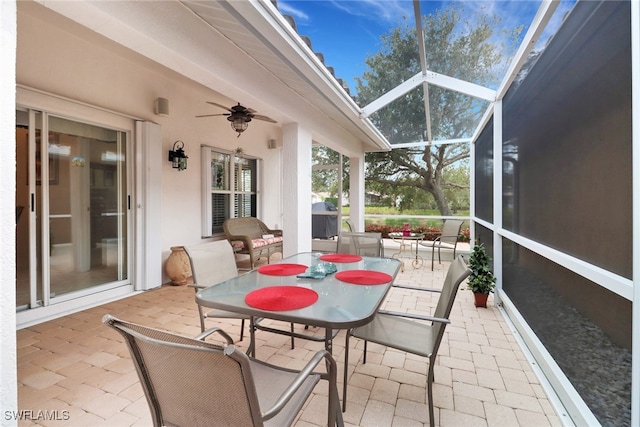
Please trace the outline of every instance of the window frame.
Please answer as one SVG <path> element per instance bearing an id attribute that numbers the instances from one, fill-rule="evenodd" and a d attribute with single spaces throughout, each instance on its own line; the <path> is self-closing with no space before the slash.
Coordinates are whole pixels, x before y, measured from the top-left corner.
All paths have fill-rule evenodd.
<path id="1" fill-rule="evenodd" d="M 261 172 L 262 159 L 236 151 L 232 151 L 210 146 L 202 145 L 201 149 L 202 173 L 202 237 L 211 237 L 224 235 L 222 229 L 214 231 L 214 208 L 212 199 L 214 194 L 227 196 L 227 206 L 225 207 L 224 218 L 235 218 L 240 211 L 238 202 L 241 196 L 249 196 L 251 206 L 251 211 L 255 213 L 256 218 L 260 216 Z M 236 165 L 240 159 L 249 162 L 254 162 L 254 171 L 249 191 L 241 189 L 238 184 L 240 170 Z M 213 160 L 219 156 L 228 156 L 227 165 L 223 173 L 223 188 L 213 187 Z"/>

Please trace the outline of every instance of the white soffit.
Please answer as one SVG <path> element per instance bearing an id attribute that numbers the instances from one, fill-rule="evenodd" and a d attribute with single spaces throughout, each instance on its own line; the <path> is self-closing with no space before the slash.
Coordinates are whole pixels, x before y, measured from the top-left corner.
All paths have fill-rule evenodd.
<path id="1" fill-rule="evenodd" d="M 266 1 L 173 1 L 155 2 L 151 1 L 75 2 L 36 0 L 41 4 L 118 43 L 233 100 L 247 104 L 283 124 L 296 122 L 311 130 L 314 139 L 324 143 L 339 143 L 349 152 L 390 150 L 391 146 L 370 121 L 361 119 L 357 106 L 273 6 Z"/>

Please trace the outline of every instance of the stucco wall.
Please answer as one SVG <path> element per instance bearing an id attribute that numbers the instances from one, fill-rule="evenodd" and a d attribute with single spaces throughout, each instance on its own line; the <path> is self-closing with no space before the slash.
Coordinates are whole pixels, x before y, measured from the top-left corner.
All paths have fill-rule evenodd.
<path id="1" fill-rule="evenodd" d="M 162 126 L 162 152 L 165 157 L 176 139 L 184 141 L 186 153 L 189 157 L 188 170 L 179 172 L 171 168 L 169 161 L 163 162 L 162 177 L 162 223 L 163 259 L 169 255 L 171 246 L 198 243 L 201 239 L 201 187 L 200 146 L 204 144 L 230 150 L 241 147 L 247 155 L 263 158 L 261 218 L 270 226 L 282 227 L 281 149 L 268 149 L 268 141 L 274 138 L 281 147 L 281 126 L 252 120 L 248 129 L 238 138 L 224 117 L 194 118 L 197 114 L 222 113 L 219 109 L 205 103 L 211 101 L 230 106 L 243 100 L 229 99 L 121 47 L 35 4 L 22 4 L 18 3 L 18 33 L 17 84 L 23 85 L 77 101 L 139 119 L 156 122 Z M 159 96 L 169 99 L 170 116 L 158 116 L 153 113 L 154 100 Z"/>
<path id="2" fill-rule="evenodd" d="M 16 419 L 5 419 L 7 411 L 17 410 L 16 346 L 16 322 L 14 309 L 15 305 L 15 286 L 10 278 L 15 276 L 15 213 L 14 209 L 15 179 L 15 166 L 13 144 L 15 121 L 13 102 L 15 95 L 14 83 L 15 79 L 13 64 L 15 60 L 16 42 L 15 3 L 2 1 L 0 5 L 0 62 L 2 69 L 0 76 L 0 144 L 5 148 L 6 163 L 0 170 L 0 240 L 2 244 L 0 248 L 0 277 L 7 278 L 0 287 L 0 343 L 0 406 L 2 410 L 3 425 L 16 425 Z"/>

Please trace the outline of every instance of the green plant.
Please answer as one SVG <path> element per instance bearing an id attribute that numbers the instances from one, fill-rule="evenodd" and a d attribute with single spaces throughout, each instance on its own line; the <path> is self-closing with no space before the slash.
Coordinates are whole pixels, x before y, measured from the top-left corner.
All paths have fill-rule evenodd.
<path id="1" fill-rule="evenodd" d="M 468 280 L 468 289 L 472 290 L 475 293 L 488 294 L 494 291 L 496 278 L 491 270 L 490 266 L 491 258 L 486 253 L 485 247 L 481 244 L 474 247 L 469 259 L 469 267 L 472 272 Z"/>

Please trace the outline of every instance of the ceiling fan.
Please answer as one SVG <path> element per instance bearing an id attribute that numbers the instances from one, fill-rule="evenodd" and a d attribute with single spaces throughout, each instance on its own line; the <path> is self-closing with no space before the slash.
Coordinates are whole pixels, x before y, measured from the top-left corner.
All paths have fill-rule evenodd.
<path id="1" fill-rule="evenodd" d="M 228 113 L 199 115 L 195 116 L 197 117 L 227 116 L 227 120 L 231 122 L 231 127 L 238 133 L 238 138 L 242 132 L 247 129 L 249 122 L 254 119 L 275 123 L 278 123 L 269 117 L 262 115 L 255 114 L 255 110 L 243 106 L 239 103 L 235 106 L 229 108 L 213 102 L 207 101 L 207 103 L 224 109 L 228 111 Z"/>

